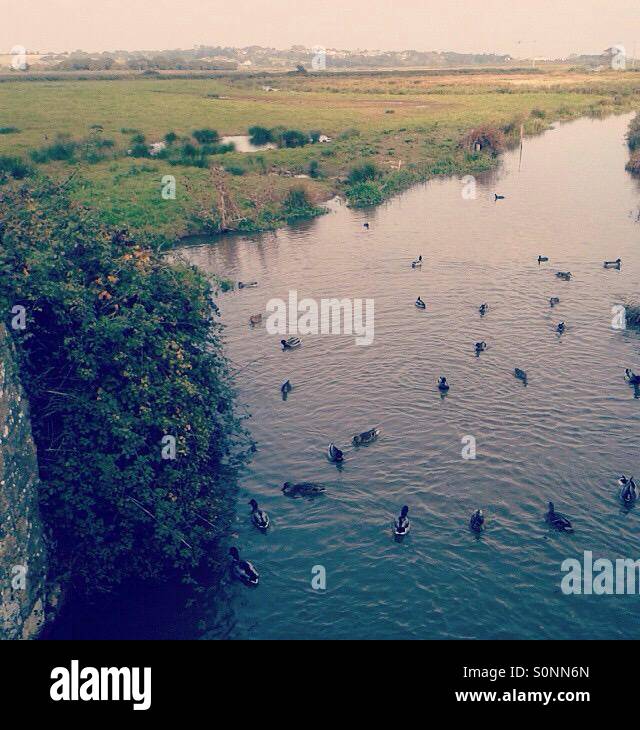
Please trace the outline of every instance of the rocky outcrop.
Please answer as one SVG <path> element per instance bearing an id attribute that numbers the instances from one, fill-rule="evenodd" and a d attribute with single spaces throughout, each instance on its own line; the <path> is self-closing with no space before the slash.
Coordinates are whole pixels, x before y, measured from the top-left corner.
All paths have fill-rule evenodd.
<path id="1" fill-rule="evenodd" d="M 5 327 L 0 324 L 0 639 L 27 639 L 36 637 L 44 625 L 48 611 L 46 593 L 47 561 L 38 507 L 38 494 L 39 484 L 36 452 L 32 437 L 27 400 L 21 386 L 13 346 Z"/>

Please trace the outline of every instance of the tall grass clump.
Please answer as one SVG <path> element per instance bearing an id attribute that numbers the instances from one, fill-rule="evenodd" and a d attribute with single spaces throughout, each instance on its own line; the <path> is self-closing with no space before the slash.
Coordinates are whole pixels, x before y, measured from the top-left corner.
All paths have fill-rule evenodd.
<path id="1" fill-rule="evenodd" d="M 24 179 L 32 174 L 33 170 L 22 158 L 14 156 L 6 156 L 2 155 L 0 158 L 0 182 L 6 181 L 8 177 L 18 180 Z"/>

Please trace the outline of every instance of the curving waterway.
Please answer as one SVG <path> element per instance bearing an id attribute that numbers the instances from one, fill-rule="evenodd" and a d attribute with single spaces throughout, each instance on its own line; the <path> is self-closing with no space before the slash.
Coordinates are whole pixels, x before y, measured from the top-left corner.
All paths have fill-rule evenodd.
<path id="1" fill-rule="evenodd" d="M 209 273 L 260 285 L 223 294 L 219 299 L 229 357 L 237 368 L 239 397 L 258 448 L 240 489 L 235 543 L 261 573 L 257 590 L 230 583 L 223 597 L 205 596 L 198 620 L 178 633 L 196 638 L 638 638 L 638 595 L 563 595 L 561 561 L 592 551 L 595 558 L 640 558 L 640 506 L 626 512 L 619 503 L 616 480 L 621 472 L 640 474 L 640 401 L 622 378 L 625 366 L 640 371 L 640 335 L 612 328 L 612 306 L 640 297 L 640 189 L 625 170 L 628 115 L 600 120 L 579 120 L 525 141 L 521 165 L 517 151 L 506 154 L 499 170 L 478 183 L 475 200 L 463 195 L 463 182 L 453 178 L 418 186 L 373 211 L 355 211 L 338 204 L 318 220 L 254 238 L 228 238 L 183 248 L 180 253 Z M 282 353 L 278 336 L 247 323 L 273 296 L 287 300 L 291 289 L 302 297 L 375 300 L 375 338 L 370 346 L 357 346 L 352 335 L 305 335 L 300 350 Z M 328 491 L 316 499 L 289 499 L 280 492 L 283 481 L 323 482 Z M 543 519 L 548 499 L 573 519 L 574 535 L 551 532 Z M 410 506 L 412 533 L 399 544 L 392 537 L 392 520 L 404 503 Z M 252 527 L 246 502 L 254 496 L 273 523 L 266 535 Z M 351 449 L 351 435 L 379 425 L 383 434 L 374 445 Z M 330 440 L 346 448 L 346 461 L 340 470 L 324 457 Z M 484 509 L 487 530 L 479 537 L 468 530 L 468 518 L 476 508 Z M 312 588 L 314 565 L 326 569 L 326 590 Z M 476 438 L 476 459 L 462 458 L 465 435 Z M 452 388 L 444 399 L 435 386 L 439 375 L 446 375 Z M 622 270 L 604 270 L 602 261 L 622 257 Z M 278 386 L 290 378 L 294 391 L 284 401 Z M 512 375 L 516 366 L 529 373 L 526 387 Z M 485 340 L 489 348 L 476 358 L 473 343 Z M 573 272 L 570 283 L 555 278 L 558 270 Z M 425 264 L 417 271 L 409 263 L 421 253 Z M 418 294 L 428 304 L 425 312 L 413 306 Z M 562 319 L 568 327 L 561 337 L 554 329 Z M 486 317 L 477 311 L 483 301 L 490 305 Z M 561 304 L 552 309 L 547 300 L 558 295 Z M 538 265 L 539 253 L 551 260 Z"/>

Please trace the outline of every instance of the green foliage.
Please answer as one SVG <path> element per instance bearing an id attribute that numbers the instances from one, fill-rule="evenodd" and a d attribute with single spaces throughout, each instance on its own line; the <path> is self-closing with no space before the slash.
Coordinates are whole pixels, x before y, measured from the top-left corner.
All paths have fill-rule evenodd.
<path id="1" fill-rule="evenodd" d="M 383 201 L 384 197 L 379 185 L 372 181 L 367 181 L 363 182 L 358 182 L 347 187 L 347 196 L 349 203 L 352 207 L 365 207 L 379 204 Z"/>
<path id="2" fill-rule="evenodd" d="M 28 314 L 27 330 L 15 336 L 20 358 L 23 383 L 30 401 L 32 425 L 42 481 L 41 511 L 53 539 L 54 571 L 70 572 L 75 586 L 87 590 L 105 590 L 127 579 L 158 579 L 177 571 L 186 576 L 196 567 L 214 566 L 216 547 L 230 527 L 235 469 L 242 463 L 248 442 L 235 413 L 232 383 L 220 338 L 221 330 L 208 281 L 194 266 L 168 262 L 145 240 L 132 241 L 125 231 L 109 230 L 94 213 L 72 202 L 54 183 L 42 182 L 16 190 L 5 190 L 0 196 L 0 310 L 7 316 L 14 304 L 23 304 Z M 166 434 L 176 438 L 177 459 L 161 459 L 161 441 Z"/>
<path id="3" fill-rule="evenodd" d="M 6 127 L 0 127 L 0 135 L 5 135 L 18 133 L 22 130 L 14 126 L 8 126 Z"/>
<path id="4" fill-rule="evenodd" d="M 42 164 L 53 161 L 61 161 L 72 162 L 74 161 L 77 144 L 75 141 L 59 137 L 56 141 L 49 145 L 43 147 L 37 150 L 33 150 L 30 154 L 32 161 L 38 164 Z"/>
<path id="5" fill-rule="evenodd" d="M 323 211 L 312 204 L 308 197 L 305 188 L 301 186 L 295 186 L 288 191 L 283 201 L 282 210 L 285 219 L 289 222 L 301 218 L 308 218 L 319 214 Z"/>
<path id="6" fill-rule="evenodd" d="M 7 156 L 0 156 L 0 182 L 10 176 L 18 180 L 23 179 L 31 175 L 33 171 L 31 167 L 23 161 L 21 157 Z"/>
<path id="7" fill-rule="evenodd" d="M 271 130 L 260 126 L 251 126 L 248 130 L 251 144 L 257 146 L 266 144 L 273 141 Z"/>
<path id="8" fill-rule="evenodd" d="M 225 165 L 224 170 L 235 176 L 243 176 L 246 172 L 246 168 L 240 165 L 235 164 Z"/>
<path id="9" fill-rule="evenodd" d="M 625 308 L 626 312 L 625 311 L 626 325 L 635 329 L 640 329 L 640 305 L 627 304 Z"/>
<path id="10" fill-rule="evenodd" d="M 310 160 L 308 167 L 308 173 L 311 178 L 315 179 L 320 176 L 319 164 L 317 160 Z"/>
<path id="11" fill-rule="evenodd" d="M 629 126 L 627 138 L 629 149 L 633 152 L 640 148 L 640 113 L 634 117 Z"/>
<path id="12" fill-rule="evenodd" d="M 308 136 L 298 130 L 293 130 L 289 129 L 281 132 L 278 137 L 278 145 L 281 147 L 292 148 L 305 146 L 308 142 Z"/>
<path id="13" fill-rule="evenodd" d="M 215 143 L 219 141 L 219 133 L 215 130 L 205 128 L 205 129 L 196 130 L 191 134 L 197 142 L 201 144 L 211 144 Z"/>
<path id="14" fill-rule="evenodd" d="M 546 116 L 546 112 L 543 110 L 537 108 L 533 108 L 530 114 L 532 118 L 544 119 Z"/>
<path id="15" fill-rule="evenodd" d="M 171 131 L 164 135 L 164 141 L 165 141 L 167 145 L 171 145 L 178 140 L 178 136 L 175 132 Z"/>
<path id="16" fill-rule="evenodd" d="M 365 163 L 350 170 L 348 177 L 348 181 L 349 185 L 374 180 L 378 174 L 378 170 L 374 164 L 370 163 Z"/>

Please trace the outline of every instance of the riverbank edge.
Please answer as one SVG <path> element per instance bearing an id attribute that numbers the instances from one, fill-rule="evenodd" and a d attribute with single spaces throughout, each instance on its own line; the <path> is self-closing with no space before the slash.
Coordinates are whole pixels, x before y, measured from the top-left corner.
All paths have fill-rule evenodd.
<path id="1" fill-rule="evenodd" d="M 283 214 L 266 225 L 261 225 L 250 219 L 245 219 L 241 226 L 231 227 L 223 231 L 210 229 L 205 225 L 198 227 L 194 225 L 193 219 L 185 222 L 185 228 L 177 234 L 176 241 L 172 247 L 188 244 L 194 238 L 209 237 L 213 239 L 220 239 L 229 235 L 254 235 L 283 229 L 297 222 L 312 220 L 329 212 L 326 204 L 337 197 L 346 202 L 351 209 L 372 210 L 417 185 L 425 184 L 431 180 L 458 178 L 472 174 L 482 174 L 496 169 L 501 165 L 503 153 L 516 149 L 520 143 L 519 128 L 522 123 L 524 133 L 523 138 L 538 136 L 552 129 L 554 124 L 563 124 L 587 118 L 604 118 L 608 116 L 623 115 L 634 111 L 636 107 L 630 104 L 622 108 L 615 108 L 598 115 L 591 113 L 578 113 L 569 117 L 557 115 L 553 118 L 544 120 L 530 119 L 523 121 L 515 118 L 508 124 L 516 134 L 507 135 L 505 149 L 494 154 L 482 153 L 480 168 L 466 157 L 464 149 L 460 148 L 458 156 L 462 158 L 450 169 L 438 175 L 426 170 L 404 170 L 408 174 L 390 186 L 380 185 L 382 199 L 369 205 L 354 205 L 349 202 L 349 185 L 337 183 L 327 188 L 326 193 L 313 204 L 293 215 L 288 216 Z M 444 164 L 451 161 L 444 154 L 435 164 Z M 465 129 L 462 136 L 467 135 L 474 131 L 475 127 Z"/>

